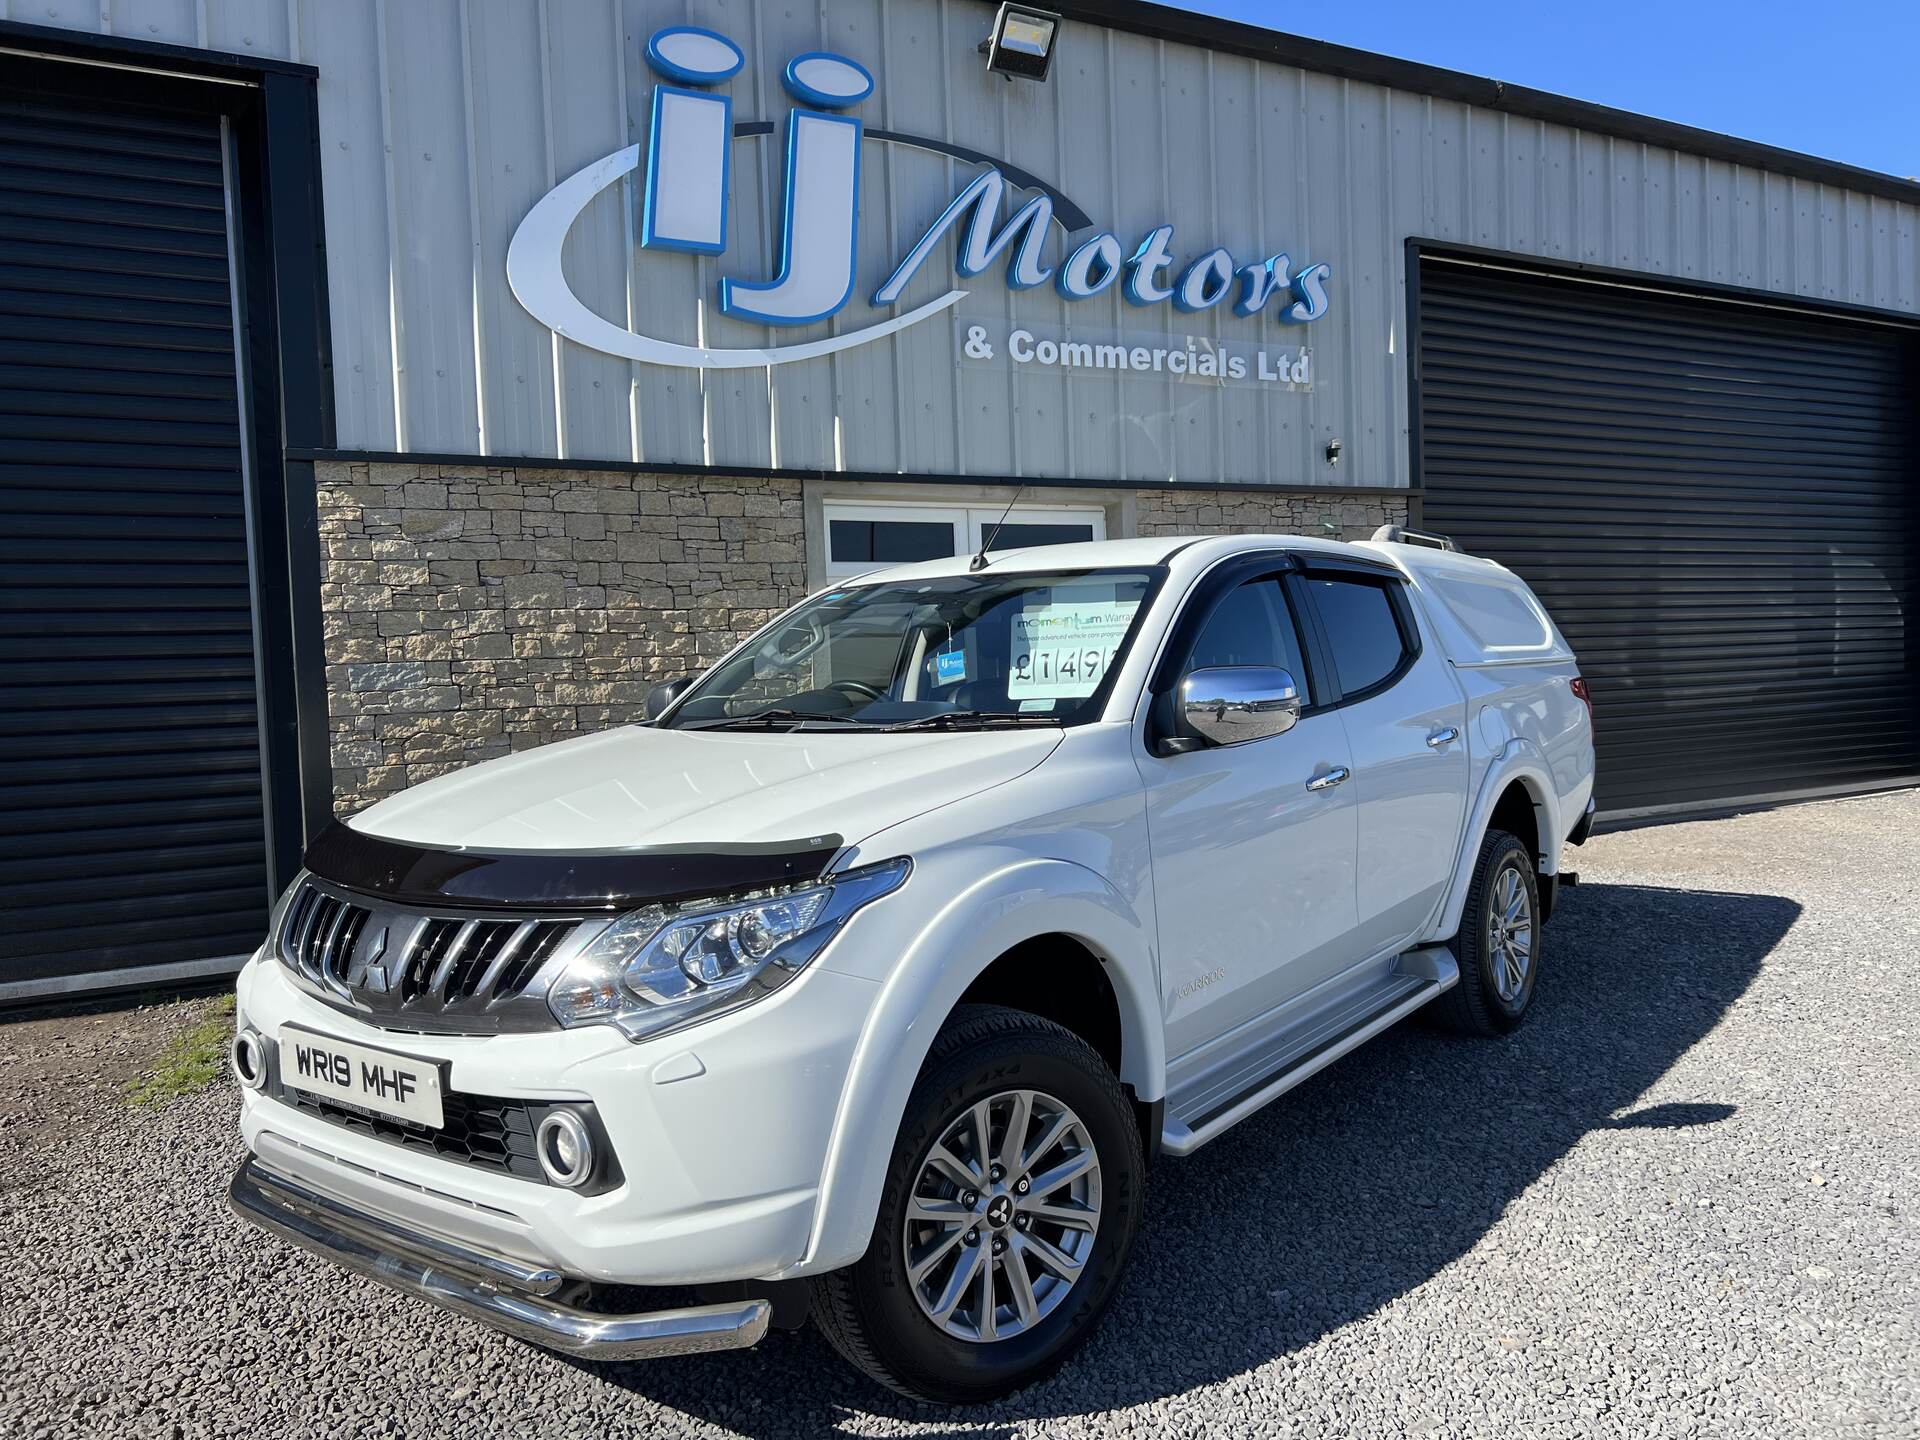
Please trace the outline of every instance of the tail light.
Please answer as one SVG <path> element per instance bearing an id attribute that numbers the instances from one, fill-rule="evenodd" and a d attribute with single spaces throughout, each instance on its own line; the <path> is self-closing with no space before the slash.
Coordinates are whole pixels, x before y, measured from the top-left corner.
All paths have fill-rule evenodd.
<path id="1" fill-rule="evenodd" d="M 1582 677 L 1577 676 L 1572 679 L 1570 686 L 1573 694 L 1586 706 L 1589 717 L 1590 729 L 1593 724 L 1593 702 L 1588 682 Z"/>

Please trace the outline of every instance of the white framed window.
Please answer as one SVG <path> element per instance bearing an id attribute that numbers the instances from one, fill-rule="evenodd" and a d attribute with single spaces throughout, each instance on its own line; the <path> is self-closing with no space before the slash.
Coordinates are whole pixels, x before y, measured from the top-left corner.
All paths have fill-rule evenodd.
<path id="1" fill-rule="evenodd" d="M 1105 512 L 1102 507 L 1030 505 L 1016 505 L 1009 513 L 1005 506 L 970 508 L 966 553 L 976 553 L 988 533 L 994 534 L 993 551 L 1000 551 L 1029 546 L 1079 542 L 1106 539 Z M 993 529 L 1004 513 L 1005 520 L 998 530 Z"/>
<path id="2" fill-rule="evenodd" d="M 955 506 L 914 502 L 861 503 L 828 499 L 824 503 L 827 577 L 841 578 L 884 566 L 977 552 L 985 535 L 994 533 L 994 552 L 1021 547 L 1106 539 L 1106 512 L 1102 506 L 1022 505 Z"/>
<path id="3" fill-rule="evenodd" d="M 968 533 L 968 513 L 965 508 L 905 503 L 862 504 L 827 501 L 824 506 L 828 577 L 839 578 L 888 565 L 941 558 L 959 553 Z"/>

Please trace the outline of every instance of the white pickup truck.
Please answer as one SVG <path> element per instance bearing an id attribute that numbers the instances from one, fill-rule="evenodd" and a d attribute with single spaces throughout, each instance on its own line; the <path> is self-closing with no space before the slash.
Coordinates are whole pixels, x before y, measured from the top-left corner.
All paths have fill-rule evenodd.
<path id="1" fill-rule="evenodd" d="M 379 1280 L 550 1348 L 591 1359 L 739 1348 L 810 1316 L 852 1362 L 900 1391 L 954 1403 L 995 1397 L 1049 1372 L 1086 1339 L 1121 1280 L 1153 1158 L 1187 1154 L 1417 1008 L 1481 1035 L 1515 1027 L 1535 998 L 1563 843 L 1586 838 L 1594 773 L 1590 706 L 1571 651 L 1525 584 L 1499 565 L 1386 532 L 1370 545 L 1281 536 L 1143 539 L 1029 549 L 894 568 L 834 586 L 788 611 L 702 676 L 656 689 L 649 721 L 482 764 L 381 802 L 319 835 L 239 983 L 235 1049 L 247 1148 L 230 1197 L 242 1216 Z"/>

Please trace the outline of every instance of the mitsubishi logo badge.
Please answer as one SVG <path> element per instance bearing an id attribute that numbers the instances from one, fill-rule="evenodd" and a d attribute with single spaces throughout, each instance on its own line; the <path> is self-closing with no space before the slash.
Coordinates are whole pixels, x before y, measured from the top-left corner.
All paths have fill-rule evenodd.
<path id="1" fill-rule="evenodd" d="M 382 962 L 389 938 L 389 930 L 383 927 L 379 933 L 363 944 L 350 966 L 346 978 L 347 987 L 375 994 L 386 994 L 390 988 L 390 978 L 387 968 Z"/>

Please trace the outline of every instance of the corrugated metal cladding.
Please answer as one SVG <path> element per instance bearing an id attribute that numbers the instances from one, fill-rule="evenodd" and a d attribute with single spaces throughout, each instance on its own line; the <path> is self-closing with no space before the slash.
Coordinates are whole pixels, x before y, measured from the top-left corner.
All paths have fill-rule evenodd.
<path id="1" fill-rule="evenodd" d="M 349 448 L 1120 480 L 1402 484 L 1407 476 L 1403 242 L 1409 235 L 1908 311 L 1920 309 L 1920 216 L 1915 207 L 1496 112 L 1082 24 L 1065 26 L 1051 82 L 1010 84 L 987 73 L 975 49 L 993 11 L 977 0 L 686 0 L 537 0 L 461 5 L 455 0 L 11 0 L 13 18 L 293 59 L 318 66 L 340 444 Z M 1179 333 L 1183 320 L 1166 306 L 1134 311 L 1109 294 L 1068 308 L 1048 287 L 1011 296 L 991 270 L 950 315 L 842 356 L 762 371 L 700 372 L 634 365 L 555 340 L 514 302 L 503 277 L 507 241 L 530 206 L 561 177 L 646 135 L 651 84 L 640 48 L 658 26 L 692 22 L 732 36 L 749 61 L 729 86 L 737 120 L 779 119 L 789 106 L 777 77 L 790 56 L 824 47 L 865 62 L 879 86 L 857 112 L 871 125 L 941 138 L 1006 158 L 1046 178 L 1127 243 L 1164 221 L 1187 256 L 1221 243 L 1243 258 L 1280 251 L 1333 266 L 1332 312 L 1307 327 L 1316 385 L 1309 395 L 1098 373 L 955 364 L 966 324 L 1109 328 L 1139 335 Z M 602 314 L 670 339 L 765 344 L 770 332 L 716 315 L 718 263 L 635 251 L 632 186 L 602 195 L 575 226 L 567 261 L 577 292 Z M 935 217 L 973 167 L 869 141 L 862 226 L 862 296 Z M 781 166 L 774 140 L 735 143 L 736 239 L 724 268 L 755 279 L 772 272 Z M 1292 345 L 1299 328 L 1212 311 L 1189 323 L 1205 337 Z M 944 253 L 902 303 L 931 298 L 954 281 Z M 826 326 L 780 333 L 788 340 L 877 318 L 858 301 Z M 1320 454 L 1335 436 L 1346 446 L 1338 472 Z"/>
<path id="2" fill-rule="evenodd" d="M 1920 767 L 1920 415 L 1920 332 L 1431 259 L 1421 265 L 1419 351 L 1424 522 L 1523 574 L 1560 622 L 1594 690 L 1601 809 L 1612 811 L 1913 778 Z"/>
<path id="3" fill-rule="evenodd" d="M 244 953 L 256 945 L 267 911 L 262 779 L 219 119 L 163 115 L 10 95 L 0 99 L 0 979 L 11 982 Z"/>

